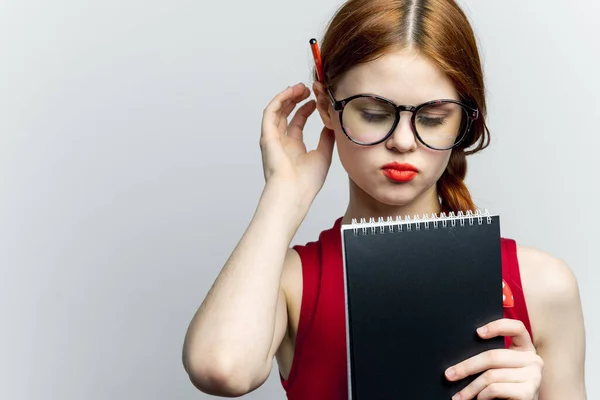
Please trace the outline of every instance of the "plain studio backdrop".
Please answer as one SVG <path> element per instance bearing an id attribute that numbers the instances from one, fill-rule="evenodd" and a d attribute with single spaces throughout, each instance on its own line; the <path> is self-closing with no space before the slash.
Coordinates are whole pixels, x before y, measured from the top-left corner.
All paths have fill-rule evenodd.
<path id="1" fill-rule="evenodd" d="M 311 84 L 309 38 L 320 37 L 340 2 L 331 0 L 219 2 L 200 0 L 145 1 L 137 0 L 3 0 L 0 11 L 0 399 L 80 400 L 133 399 L 156 400 L 209 398 L 191 385 L 181 365 L 181 348 L 187 325 L 252 216 L 263 182 L 258 140 L 263 109 L 276 93 L 299 81 Z M 600 292 L 597 256 L 600 131 L 598 19 L 600 2 L 593 0 L 465 1 L 460 2 L 471 19 L 479 41 L 486 75 L 492 146 L 469 161 L 468 184 L 478 205 L 502 216 L 502 234 L 526 245 L 539 247 L 567 261 L 579 280 L 587 332 L 587 386 L 590 400 L 600 398 Z M 347 179 L 336 155 L 327 181 L 293 243 L 312 241 L 343 212 L 347 201 Z M 269 381 L 247 399 L 283 399 L 275 368 Z M 305 135 L 308 146 L 314 148 L 322 125 L 316 114 L 309 121 Z"/>

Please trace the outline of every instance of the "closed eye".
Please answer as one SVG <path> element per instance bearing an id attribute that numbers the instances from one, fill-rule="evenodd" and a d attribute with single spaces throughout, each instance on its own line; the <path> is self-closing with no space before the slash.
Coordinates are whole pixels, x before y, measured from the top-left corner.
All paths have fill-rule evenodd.
<path id="1" fill-rule="evenodd" d="M 447 122 L 445 117 L 435 117 L 431 116 L 419 115 L 417 118 L 417 122 L 421 125 L 430 127 L 434 127 L 443 125 Z"/>
<path id="2" fill-rule="evenodd" d="M 365 121 L 370 122 L 381 122 L 388 121 L 392 116 L 388 113 L 374 112 L 366 110 L 362 110 L 361 112 L 361 116 Z"/>

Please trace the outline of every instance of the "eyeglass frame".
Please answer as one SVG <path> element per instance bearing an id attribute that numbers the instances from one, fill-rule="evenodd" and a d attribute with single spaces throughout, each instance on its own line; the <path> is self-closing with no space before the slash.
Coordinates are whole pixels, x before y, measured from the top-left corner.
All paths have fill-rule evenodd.
<path id="1" fill-rule="evenodd" d="M 477 120 L 480 114 L 478 109 L 469 106 L 459 101 L 451 99 L 441 99 L 429 101 L 416 106 L 408 105 L 398 105 L 391 100 L 381 96 L 368 94 L 356 94 L 341 100 L 336 100 L 329 87 L 327 89 L 333 108 L 339 112 L 340 125 L 346 137 L 354 143 L 364 146 L 373 146 L 381 143 L 387 140 L 393 133 L 397 127 L 400 121 L 400 112 L 405 111 L 411 112 L 411 128 L 418 141 L 428 148 L 439 151 L 445 151 L 453 149 L 459 146 L 465 139 L 472 126 L 473 121 Z M 343 122 L 343 112 L 347 103 L 356 98 L 371 98 L 385 102 L 394 107 L 396 112 L 394 124 L 388 133 L 381 139 L 371 143 L 364 143 L 352 138 L 346 131 Z M 417 130 L 415 120 L 418 111 L 427 106 L 444 103 L 452 103 L 460 106 L 469 113 L 467 125 L 459 141 L 455 142 L 451 147 L 441 149 L 430 146 L 422 139 Z"/>

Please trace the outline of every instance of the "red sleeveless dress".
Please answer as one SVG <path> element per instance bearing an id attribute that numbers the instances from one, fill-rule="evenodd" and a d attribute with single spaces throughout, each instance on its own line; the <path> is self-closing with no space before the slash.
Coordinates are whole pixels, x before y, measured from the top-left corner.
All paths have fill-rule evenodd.
<path id="1" fill-rule="evenodd" d="M 338 218 L 333 227 L 320 233 L 318 241 L 294 247 L 302 260 L 303 292 L 293 363 L 287 381 L 280 376 L 280 380 L 289 400 L 348 400 L 344 292 L 342 248 L 340 231 L 342 218 Z M 522 288 L 516 250 L 516 244 L 513 240 L 502 238 L 502 275 L 512 292 L 514 303 L 511 307 L 505 308 L 504 317 L 521 320 L 531 335 L 531 328 Z M 510 338 L 506 338 L 505 343 L 508 348 L 510 344 Z"/>

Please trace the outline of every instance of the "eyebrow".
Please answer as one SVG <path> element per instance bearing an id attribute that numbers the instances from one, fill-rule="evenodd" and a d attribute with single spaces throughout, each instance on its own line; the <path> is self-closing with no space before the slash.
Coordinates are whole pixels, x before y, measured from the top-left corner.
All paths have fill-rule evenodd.
<path id="1" fill-rule="evenodd" d="M 397 105 L 401 105 L 396 101 L 389 97 L 373 92 L 366 91 L 362 92 L 356 91 L 354 93 L 344 97 L 337 100 L 347 99 L 351 97 L 360 96 L 373 96 L 383 98 Z M 411 104 L 415 106 L 420 104 L 427 103 L 431 101 L 440 100 L 446 100 L 461 101 L 461 99 L 456 99 L 454 95 L 450 95 L 446 96 L 440 96 L 434 97 L 430 96 L 428 100 L 422 101 L 416 104 Z"/>
<path id="2" fill-rule="evenodd" d="M 371 92 L 358 92 L 348 96 L 346 96 L 341 99 L 335 99 L 341 101 L 348 98 L 358 96 L 378 97 L 390 101 L 398 106 L 403 105 L 388 97 L 378 94 Z M 409 106 L 418 106 L 430 102 L 440 100 L 450 100 L 460 102 L 462 101 L 453 97 L 455 96 L 442 96 L 440 97 L 432 97 L 427 100 L 418 103 L 412 104 L 403 104 Z M 445 107 L 447 108 L 451 106 L 445 104 L 439 104 L 438 107 Z"/>

